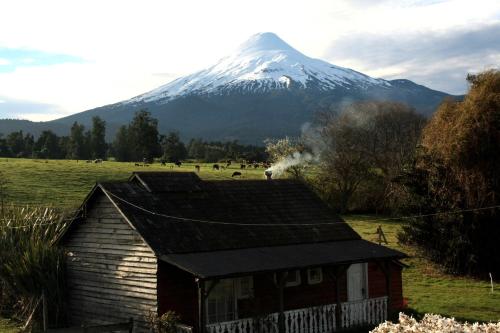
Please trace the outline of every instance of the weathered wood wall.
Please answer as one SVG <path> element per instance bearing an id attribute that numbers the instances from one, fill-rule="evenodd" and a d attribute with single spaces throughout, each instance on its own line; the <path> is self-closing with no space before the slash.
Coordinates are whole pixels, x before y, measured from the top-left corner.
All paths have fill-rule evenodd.
<path id="1" fill-rule="evenodd" d="M 103 193 L 95 195 L 87 210 L 86 217 L 71 232 L 65 240 L 65 246 L 68 251 L 67 270 L 70 318 L 73 324 L 79 325 L 83 323 L 92 324 L 99 324 L 126 321 L 132 316 L 137 322 L 139 331 L 147 331 L 146 316 L 150 311 L 157 312 L 157 260 L 154 254 L 134 229 L 126 222 L 113 204 Z"/>

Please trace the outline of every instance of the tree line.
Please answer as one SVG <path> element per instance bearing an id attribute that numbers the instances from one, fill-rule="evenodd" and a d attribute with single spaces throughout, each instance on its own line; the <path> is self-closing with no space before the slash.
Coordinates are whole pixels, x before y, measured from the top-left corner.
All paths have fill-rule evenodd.
<path id="1" fill-rule="evenodd" d="M 171 132 L 165 135 L 159 134 L 158 127 L 158 121 L 146 110 L 139 110 L 129 124 L 121 126 L 117 131 L 114 140 L 110 143 L 106 143 L 106 122 L 97 116 L 92 118 L 92 127 L 87 130 L 84 125 L 76 122 L 71 126 L 69 136 L 59 136 L 49 130 L 43 131 L 37 139 L 31 134 L 20 131 L 13 132 L 5 136 L 0 133 L 0 157 L 11 157 L 57 159 L 74 159 L 78 160 L 105 159 L 112 157 L 118 161 L 152 162 L 155 158 L 167 162 L 174 162 L 189 159 L 205 162 L 215 162 L 227 159 L 237 160 L 264 161 L 267 157 L 264 147 L 260 146 L 240 144 L 236 141 L 223 142 L 219 141 L 211 142 L 197 138 L 191 140 L 186 144 L 182 142 L 178 132 Z"/>
<path id="2" fill-rule="evenodd" d="M 287 172 L 292 177 L 305 179 L 330 206 L 341 212 L 365 212 L 419 217 L 406 219 L 398 240 L 418 246 L 425 256 L 440 264 L 449 272 L 487 277 L 489 273 L 500 274 L 500 187 L 500 91 L 500 70 L 492 70 L 468 77 L 470 89 L 463 101 L 445 100 L 430 119 L 426 119 L 405 105 L 389 102 L 361 102 L 342 108 L 323 111 L 316 121 L 316 127 L 295 140 L 284 139 L 268 143 L 267 150 L 275 165 L 288 164 Z"/>
<path id="3" fill-rule="evenodd" d="M 24 134 L 23 131 L 16 131 L 4 136 L 0 133 L 0 157 L 14 157 L 33 158 L 56 159 L 105 159 L 107 151 L 107 145 L 105 139 L 106 123 L 98 117 L 92 117 L 92 126 L 90 130 L 86 130 L 84 126 L 75 122 L 71 127 L 69 136 L 59 136 L 49 130 L 44 130 L 36 140 L 32 134 L 28 133 Z"/>

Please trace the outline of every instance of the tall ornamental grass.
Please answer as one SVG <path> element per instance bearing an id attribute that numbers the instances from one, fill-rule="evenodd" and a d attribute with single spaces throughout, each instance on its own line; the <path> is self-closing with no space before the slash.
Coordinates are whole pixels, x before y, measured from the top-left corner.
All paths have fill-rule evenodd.
<path id="1" fill-rule="evenodd" d="M 64 293 L 65 289 L 64 268 L 64 251 L 56 246 L 56 240 L 66 226 L 66 222 L 61 213 L 52 208 L 32 207 L 4 206 L 0 211 L 0 289 L 0 303 L 0 308 L 21 320 L 25 320 L 30 315 L 43 293 L 45 293 L 48 307 L 49 323 L 53 325 L 61 324 L 64 320 Z M 36 313 L 36 318 L 40 318 L 41 304 Z"/>

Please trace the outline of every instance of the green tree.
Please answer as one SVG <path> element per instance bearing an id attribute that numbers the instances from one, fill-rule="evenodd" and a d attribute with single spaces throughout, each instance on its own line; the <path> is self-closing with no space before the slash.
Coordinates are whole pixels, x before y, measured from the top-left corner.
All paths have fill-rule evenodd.
<path id="1" fill-rule="evenodd" d="M 159 157 L 161 154 L 161 147 L 159 142 L 158 125 L 157 119 L 152 118 L 150 113 L 145 110 L 139 110 L 135 115 L 128 128 L 128 132 L 132 149 L 132 159 L 136 161 L 148 160 L 149 161 L 155 157 Z"/>
<path id="2" fill-rule="evenodd" d="M 34 157 L 43 158 L 62 158 L 66 155 L 63 154 L 59 140 L 61 139 L 50 130 L 47 130 L 42 132 L 34 145 Z"/>
<path id="3" fill-rule="evenodd" d="M 169 162 L 173 162 L 180 161 L 186 158 L 187 154 L 186 148 L 184 144 L 180 139 L 178 132 L 171 132 L 166 136 L 162 138 L 163 159 Z"/>
<path id="4" fill-rule="evenodd" d="M 85 149 L 86 151 L 85 143 L 86 145 L 85 135 L 84 131 L 85 129 L 83 125 L 74 122 L 71 128 L 70 132 L 69 149 L 67 157 L 71 159 L 84 159 L 86 154 Z"/>
<path id="5" fill-rule="evenodd" d="M 127 126 L 124 125 L 119 127 L 116 133 L 115 138 L 112 145 L 113 147 L 113 152 L 114 156 L 117 161 L 132 161 L 132 151 L 129 139 L 129 131 Z"/>
<path id="6" fill-rule="evenodd" d="M 106 157 L 107 145 L 105 139 L 106 126 L 106 122 L 99 117 L 97 116 L 92 118 L 91 145 L 92 158 L 97 159 L 103 159 Z"/>
<path id="7" fill-rule="evenodd" d="M 12 156 L 17 157 L 21 157 L 24 155 L 25 145 L 23 133 L 22 131 L 15 131 L 17 132 L 12 132 L 6 136 L 6 142 L 7 144 L 10 149 Z"/>

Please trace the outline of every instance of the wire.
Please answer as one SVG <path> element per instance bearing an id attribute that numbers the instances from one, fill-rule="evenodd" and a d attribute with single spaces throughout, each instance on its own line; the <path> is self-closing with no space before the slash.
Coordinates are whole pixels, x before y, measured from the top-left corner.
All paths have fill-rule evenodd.
<path id="1" fill-rule="evenodd" d="M 242 226 L 261 226 L 265 227 L 272 226 L 317 226 L 326 225 L 343 224 L 346 222 L 336 222 L 314 223 L 247 223 L 227 222 L 190 218 L 168 215 L 152 211 L 128 201 L 108 191 L 104 192 L 128 205 L 152 215 L 182 221 L 187 221 L 201 223 L 225 225 Z M 476 211 L 500 208 L 500 204 L 496 206 L 493 206 L 480 208 L 459 210 L 455 211 L 443 212 L 431 214 L 414 215 L 389 218 L 384 218 L 365 220 L 350 221 L 355 223 L 364 222 L 383 221 L 392 220 L 413 219 L 416 218 L 447 214 L 455 214 L 463 212 Z"/>

